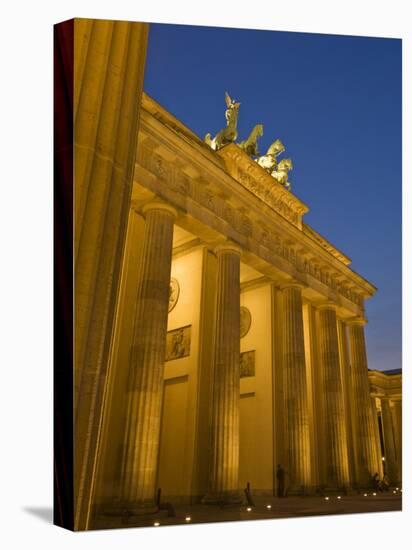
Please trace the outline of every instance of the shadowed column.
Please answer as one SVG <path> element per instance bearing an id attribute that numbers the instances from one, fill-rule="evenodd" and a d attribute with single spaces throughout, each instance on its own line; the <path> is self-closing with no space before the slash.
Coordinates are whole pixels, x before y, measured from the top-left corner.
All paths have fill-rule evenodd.
<path id="1" fill-rule="evenodd" d="M 371 404 L 373 423 L 374 430 L 375 436 L 375 441 L 377 457 L 378 463 L 377 464 L 378 468 L 375 473 L 378 473 L 380 479 L 382 479 L 384 474 L 383 462 L 382 458 L 383 452 L 380 435 L 378 414 L 376 398 L 375 396 L 371 396 Z"/>
<path id="2" fill-rule="evenodd" d="M 344 401 L 343 388 L 341 376 L 336 312 L 334 304 L 326 304 L 319 307 L 319 333 L 320 355 L 323 373 L 322 372 L 325 420 L 325 433 L 327 484 L 328 488 L 338 489 L 349 485 L 349 476 Z"/>
<path id="3" fill-rule="evenodd" d="M 292 283 L 282 288 L 283 304 L 282 313 L 283 337 L 283 375 L 285 418 L 285 441 L 288 465 L 289 485 L 288 493 L 303 494 L 308 484 L 310 454 L 309 445 L 309 425 L 307 405 L 307 387 L 304 342 L 302 300 L 302 286 L 296 283 Z"/>
<path id="4" fill-rule="evenodd" d="M 154 507 L 160 430 L 167 323 L 173 235 L 173 226 L 176 215 L 174 208 L 162 203 L 153 202 L 142 209 L 146 219 L 141 267 L 139 273 L 133 341 L 130 354 L 128 390 L 128 400 L 126 433 L 122 477 L 122 503 L 129 510 Z"/>
<path id="5" fill-rule="evenodd" d="M 388 476 L 391 483 L 399 482 L 399 476 L 396 458 L 394 435 L 389 399 L 387 398 L 381 398 L 381 415 L 382 421 L 385 456 L 385 471 Z"/>
<path id="6" fill-rule="evenodd" d="M 360 485 L 366 487 L 371 486 L 374 474 L 380 470 L 380 462 L 377 453 L 377 448 L 372 407 L 371 402 L 364 331 L 364 325 L 366 321 L 362 319 L 356 319 L 348 323 L 349 329 L 350 353 L 352 369 L 352 382 L 354 405 L 354 409 L 358 435 L 357 442 L 357 480 Z"/>
<path id="7" fill-rule="evenodd" d="M 399 399 L 392 401 L 392 418 L 394 434 L 395 449 L 399 480 L 402 481 L 402 401 Z"/>
<path id="8" fill-rule="evenodd" d="M 227 244 L 217 248 L 216 252 L 218 265 L 217 270 L 217 296 L 215 326 L 213 391 L 211 439 L 211 465 L 208 494 L 203 499 L 204 503 L 241 502 L 238 486 L 239 462 L 239 405 L 240 371 L 240 249 L 234 245 Z"/>
<path id="9" fill-rule="evenodd" d="M 74 197 L 75 301 L 74 305 L 75 329 L 75 461 L 75 530 L 88 529 L 94 497 L 95 477 L 104 398 L 107 379 L 107 366 L 118 286 L 119 275 L 131 196 L 148 29 L 146 24 L 127 22 L 81 19 L 74 19 L 74 146 L 75 190 Z"/>

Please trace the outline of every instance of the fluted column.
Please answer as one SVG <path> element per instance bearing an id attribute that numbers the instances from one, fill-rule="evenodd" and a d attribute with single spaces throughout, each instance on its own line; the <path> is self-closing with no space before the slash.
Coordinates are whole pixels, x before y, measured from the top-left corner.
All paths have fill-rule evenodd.
<path id="1" fill-rule="evenodd" d="M 389 399 L 385 397 L 381 397 L 381 415 L 382 421 L 385 456 L 385 471 L 389 478 L 390 482 L 394 483 L 399 481 L 398 464 L 397 466 L 396 456 L 394 434 L 391 411 L 390 406 Z"/>
<path id="2" fill-rule="evenodd" d="M 326 304 L 319 307 L 319 340 L 322 371 L 325 423 L 325 438 L 327 473 L 327 486 L 334 489 L 349 486 L 349 478 L 348 455 L 343 388 L 341 375 L 337 326 L 336 310 L 334 304 Z"/>
<path id="3" fill-rule="evenodd" d="M 88 529 L 94 495 L 96 465 L 99 455 L 98 447 L 107 375 L 107 366 L 122 255 L 131 196 L 148 29 L 148 25 L 139 23 L 83 19 L 75 19 L 74 24 L 74 201 L 75 221 L 74 225 L 75 291 L 74 301 L 75 387 L 75 449 L 74 462 L 75 484 L 75 530 Z"/>
<path id="4" fill-rule="evenodd" d="M 240 501 L 238 486 L 239 460 L 239 411 L 240 361 L 240 249 L 234 245 L 227 244 L 219 247 L 216 251 L 218 264 L 217 271 L 217 295 L 215 325 L 213 389 L 211 439 L 211 464 L 208 493 L 203 500 L 207 503 L 230 502 Z"/>
<path id="5" fill-rule="evenodd" d="M 379 475 L 380 478 L 382 478 L 384 473 L 382 455 L 383 457 L 383 452 L 380 435 L 378 414 L 377 405 L 375 396 L 371 396 L 371 405 L 373 422 L 374 434 L 375 435 L 374 439 L 376 448 L 377 460 L 377 465 L 378 469 L 376 471 Z"/>
<path id="6" fill-rule="evenodd" d="M 366 348 L 364 333 L 364 325 L 366 321 L 361 319 L 356 319 L 349 323 L 349 330 L 350 352 L 352 371 L 352 382 L 355 419 L 357 427 L 357 481 L 360 486 L 370 486 L 375 473 L 379 472 L 380 466 L 379 458 L 377 453 L 369 384 Z"/>
<path id="7" fill-rule="evenodd" d="M 395 446 L 397 465 L 400 481 L 402 481 L 402 401 L 399 399 L 392 401 L 392 416 L 394 432 L 394 436 Z"/>
<path id="8" fill-rule="evenodd" d="M 159 443 L 163 385 L 163 379 L 172 252 L 173 226 L 176 214 L 173 208 L 162 203 L 155 202 L 146 206 L 143 211 L 146 219 L 142 257 L 138 283 L 133 340 L 130 352 L 127 419 L 125 438 L 122 478 L 122 503 L 129 510 L 154 506 Z"/>
<path id="9" fill-rule="evenodd" d="M 310 446 L 309 439 L 309 424 L 307 404 L 307 390 L 303 324 L 302 297 L 302 286 L 294 283 L 282 287 L 283 309 L 282 321 L 283 329 L 282 339 L 283 361 L 283 373 L 285 428 L 285 443 L 289 481 L 288 493 L 303 494 L 309 483 Z"/>

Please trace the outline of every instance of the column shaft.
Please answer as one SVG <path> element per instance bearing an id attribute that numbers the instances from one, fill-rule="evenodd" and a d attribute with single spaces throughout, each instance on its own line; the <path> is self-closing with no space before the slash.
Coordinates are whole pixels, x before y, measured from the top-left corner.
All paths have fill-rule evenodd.
<path id="1" fill-rule="evenodd" d="M 400 481 L 402 481 L 402 400 L 394 400 L 392 408 L 392 418 L 394 431 L 394 435 L 396 456 L 397 465 Z"/>
<path id="2" fill-rule="evenodd" d="M 391 483 L 400 482 L 398 468 L 396 457 L 394 434 L 389 398 L 381 398 L 381 413 L 383 433 L 385 456 L 385 471 Z"/>
<path id="3" fill-rule="evenodd" d="M 75 530 L 88 529 L 94 495 L 96 465 L 98 458 L 98 445 L 107 375 L 107 365 L 121 262 L 131 194 L 147 39 L 148 25 L 140 23 L 75 19 L 74 26 L 74 152 L 75 186 L 74 202 L 75 218 L 74 234 L 75 280 L 74 312 L 75 318 L 75 457 Z"/>
<path id="4" fill-rule="evenodd" d="M 341 376 L 336 313 L 334 308 L 326 308 L 319 311 L 320 354 L 323 373 L 323 392 L 325 408 L 325 437 L 327 472 L 327 487 L 332 488 L 339 488 L 349 485 L 348 457 L 343 388 Z"/>
<path id="5" fill-rule="evenodd" d="M 362 486 L 370 486 L 375 473 L 379 471 L 379 457 L 377 456 L 373 416 L 370 395 L 365 339 L 363 325 L 355 323 L 349 325 L 350 352 L 352 369 L 352 383 L 354 403 L 355 418 L 357 426 L 357 469 L 358 483 Z"/>
<path id="6" fill-rule="evenodd" d="M 373 422 L 374 436 L 375 445 L 376 449 L 377 461 L 377 469 L 376 471 L 379 475 L 380 479 L 382 479 L 384 471 L 383 468 L 383 462 L 382 460 L 383 452 L 380 435 L 378 413 L 377 408 L 376 399 L 373 395 L 371 398 L 371 405 Z"/>
<path id="7" fill-rule="evenodd" d="M 302 307 L 302 292 L 300 286 L 290 286 L 283 289 L 283 370 L 285 421 L 285 438 L 286 454 L 288 462 L 287 467 L 289 478 L 289 493 L 303 493 L 309 484 L 309 468 L 310 460 L 309 437 L 309 424 L 307 404 L 307 390 Z"/>
<path id="8" fill-rule="evenodd" d="M 174 214 L 172 209 L 154 204 L 147 209 L 141 269 L 139 275 L 133 341 L 130 354 L 125 446 L 122 475 L 122 501 L 128 509 L 154 506 L 159 443 L 163 385 L 164 360 L 165 354 L 172 247 Z"/>
<path id="9" fill-rule="evenodd" d="M 203 502 L 227 502 L 239 500 L 238 484 L 239 462 L 239 416 L 240 356 L 240 255 L 238 250 L 231 248 L 222 248 L 217 250 L 218 265 L 217 270 L 217 295 L 215 327 L 213 390 L 211 448 L 211 466 L 208 493 Z"/>

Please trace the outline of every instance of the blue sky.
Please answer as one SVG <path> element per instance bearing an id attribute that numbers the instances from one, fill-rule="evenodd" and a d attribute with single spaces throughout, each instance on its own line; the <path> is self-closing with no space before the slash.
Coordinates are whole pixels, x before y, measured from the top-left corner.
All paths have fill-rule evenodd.
<path id="1" fill-rule="evenodd" d="M 256 123 L 264 124 L 264 135 L 259 142 L 261 152 L 278 136 L 286 146 L 286 155 L 293 160 L 294 168 L 290 175 L 294 193 L 311 208 L 304 220 L 352 259 L 352 267 L 378 287 L 378 292 L 366 305 L 368 321 L 366 332 L 370 368 L 385 370 L 401 367 L 401 66 L 401 40 L 391 39 L 156 24 L 152 24 L 150 30 L 144 90 L 201 137 L 208 132 L 214 134 L 224 126 L 224 90 L 241 103 L 239 118 L 239 141 L 245 138 Z"/>

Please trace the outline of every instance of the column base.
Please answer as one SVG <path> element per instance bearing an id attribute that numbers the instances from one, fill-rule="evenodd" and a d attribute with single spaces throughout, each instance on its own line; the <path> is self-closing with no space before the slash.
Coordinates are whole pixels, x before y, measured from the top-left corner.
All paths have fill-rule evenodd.
<path id="1" fill-rule="evenodd" d="M 316 495 L 318 491 L 317 487 L 313 486 L 294 486 L 287 488 L 284 492 L 284 496 L 314 496 Z"/>
<path id="2" fill-rule="evenodd" d="M 359 492 L 352 487 L 350 486 L 339 486 L 341 487 L 333 486 L 324 486 L 319 489 L 320 494 L 325 496 L 332 495 L 350 495 L 350 494 L 354 495 L 358 493 Z"/>
<path id="3" fill-rule="evenodd" d="M 136 515 L 134 516 L 139 516 L 155 514 L 159 511 L 159 506 L 153 501 L 142 502 L 144 503 L 118 501 L 111 504 L 102 505 L 98 508 L 97 512 L 101 515 L 101 514 L 111 516 L 122 516 L 126 517 Z"/>
<path id="4" fill-rule="evenodd" d="M 207 494 L 202 498 L 201 503 L 204 504 L 218 505 L 222 506 L 239 505 L 243 504 L 243 497 L 239 491 L 231 491 L 233 492 L 215 493 L 211 492 Z"/>
<path id="5" fill-rule="evenodd" d="M 92 524 L 92 529 L 99 529 L 106 528 L 121 527 L 125 525 L 132 526 L 150 525 L 157 520 L 169 517 L 175 517 L 174 507 L 168 503 L 162 503 L 158 505 L 153 502 L 142 503 L 124 502 L 117 502 L 112 504 L 107 504 L 96 507 Z"/>

